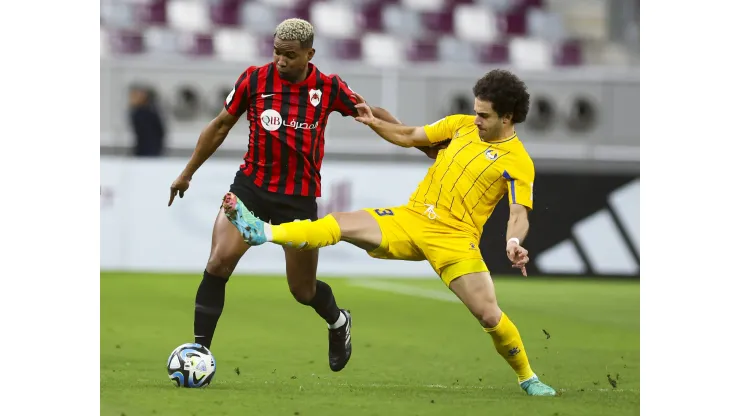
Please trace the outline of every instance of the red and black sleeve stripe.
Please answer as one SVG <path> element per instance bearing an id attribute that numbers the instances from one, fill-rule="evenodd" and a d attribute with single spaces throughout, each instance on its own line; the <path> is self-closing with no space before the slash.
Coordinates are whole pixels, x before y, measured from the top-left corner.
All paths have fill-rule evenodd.
<path id="1" fill-rule="evenodd" d="M 246 69 L 240 76 L 236 82 L 230 94 L 226 98 L 224 105 L 225 109 L 233 116 L 240 117 L 248 109 L 250 91 L 249 84 L 249 78 L 252 73 L 255 72 L 256 67 L 253 66 Z"/>
<path id="2" fill-rule="evenodd" d="M 337 97 L 333 102 L 333 110 L 338 112 L 344 116 L 357 116 L 358 112 L 355 106 L 357 102 L 352 96 L 353 93 L 346 83 L 338 76 L 333 76 L 333 84 L 336 84 L 338 89 Z"/>

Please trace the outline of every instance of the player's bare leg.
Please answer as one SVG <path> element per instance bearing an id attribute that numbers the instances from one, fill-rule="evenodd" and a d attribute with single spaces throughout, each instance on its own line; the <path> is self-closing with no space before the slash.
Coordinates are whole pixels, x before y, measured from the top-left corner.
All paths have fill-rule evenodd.
<path id="1" fill-rule="evenodd" d="M 350 212 L 340 212 L 331 214 L 340 226 L 341 233 L 340 238 L 341 240 L 352 244 L 366 251 L 370 251 L 374 250 L 380 246 L 382 242 L 382 233 L 379 225 L 374 217 L 365 210 Z"/>
<path id="2" fill-rule="evenodd" d="M 482 326 L 484 330 L 492 337 L 496 350 L 509 364 L 517 374 L 520 385 L 529 395 L 542 396 L 552 396 L 556 394 L 555 390 L 540 381 L 532 370 L 520 335 L 516 327 L 498 305 L 495 293 L 495 289 L 490 274 L 485 271 L 463 275 L 451 281 L 450 288 L 465 305 Z"/>
<path id="3" fill-rule="evenodd" d="M 210 348 L 217 323 L 223 310 L 225 297 L 225 287 L 238 262 L 248 249 L 249 245 L 244 240 L 238 230 L 237 231 L 221 209 L 215 221 L 212 233 L 212 239 L 210 255 L 195 299 L 194 332 L 195 342 Z"/>
<path id="4" fill-rule="evenodd" d="M 288 247 L 284 247 L 287 280 L 291 294 L 300 303 L 308 305 L 316 294 L 316 275 L 318 260 L 318 250 L 299 250 Z"/>
<path id="5" fill-rule="evenodd" d="M 289 247 L 284 247 L 286 263 L 286 271 L 289 288 L 297 302 L 311 307 L 327 322 L 328 328 L 329 349 L 328 356 L 330 369 L 335 372 L 343 369 L 349 361 L 352 352 L 351 335 L 351 329 L 352 321 L 349 311 L 340 309 L 337 305 L 330 285 L 317 279 L 316 275 L 319 250 L 300 250 Z"/>

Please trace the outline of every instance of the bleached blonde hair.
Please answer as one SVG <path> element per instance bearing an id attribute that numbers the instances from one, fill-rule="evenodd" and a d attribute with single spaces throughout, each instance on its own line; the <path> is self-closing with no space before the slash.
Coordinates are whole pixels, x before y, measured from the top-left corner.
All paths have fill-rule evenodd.
<path id="1" fill-rule="evenodd" d="M 276 28 L 274 36 L 285 41 L 299 41 L 303 48 L 312 47 L 314 36 L 314 28 L 308 21 L 297 18 L 291 18 L 285 20 L 279 24 Z"/>

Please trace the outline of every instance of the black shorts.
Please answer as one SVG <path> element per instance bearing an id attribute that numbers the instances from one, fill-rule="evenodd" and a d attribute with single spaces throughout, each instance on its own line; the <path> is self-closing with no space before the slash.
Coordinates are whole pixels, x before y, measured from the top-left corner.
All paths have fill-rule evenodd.
<path id="1" fill-rule="evenodd" d="M 262 220 L 275 225 L 292 221 L 309 219 L 313 221 L 317 219 L 317 204 L 316 197 L 287 195 L 268 191 L 258 187 L 239 170 L 229 191 L 236 195 L 245 205 L 251 211 Z"/>

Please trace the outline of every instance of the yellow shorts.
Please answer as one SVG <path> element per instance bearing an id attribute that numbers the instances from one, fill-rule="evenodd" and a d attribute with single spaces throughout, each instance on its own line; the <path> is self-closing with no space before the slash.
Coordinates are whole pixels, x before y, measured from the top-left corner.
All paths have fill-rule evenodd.
<path id="1" fill-rule="evenodd" d="M 479 237 L 470 232 L 461 230 L 439 220 L 432 220 L 427 216 L 406 206 L 389 208 L 364 209 L 376 219 L 382 232 L 382 242 L 378 248 L 367 253 L 373 258 L 415 261 L 427 260 L 447 286 L 456 278 L 467 274 L 488 271 L 479 248 Z"/>

